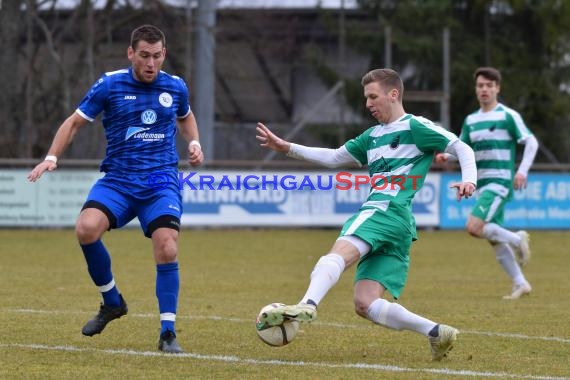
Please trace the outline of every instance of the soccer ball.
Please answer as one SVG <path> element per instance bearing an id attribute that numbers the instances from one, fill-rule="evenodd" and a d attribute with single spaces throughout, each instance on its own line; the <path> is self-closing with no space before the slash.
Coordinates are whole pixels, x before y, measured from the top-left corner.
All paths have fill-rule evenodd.
<path id="1" fill-rule="evenodd" d="M 280 303 L 273 303 L 263 307 L 259 313 L 256 322 L 256 332 L 260 339 L 265 343 L 271 346 L 284 346 L 291 342 L 295 337 L 299 329 L 299 322 L 294 320 L 285 320 L 282 324 L 275 326 L 269 326 L 260 321 L 261 315 L 267 311 L 284 305 Z"/>

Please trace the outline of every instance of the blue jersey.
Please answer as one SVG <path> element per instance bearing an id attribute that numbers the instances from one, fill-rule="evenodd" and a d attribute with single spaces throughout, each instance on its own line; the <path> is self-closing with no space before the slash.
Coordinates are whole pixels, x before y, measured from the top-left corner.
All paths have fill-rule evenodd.
<path id="1" fill-rule="evenodd" d="M 102 120 L 107 141 L 106 155 L 100 166 L 102 172 L 124 175 L 141 175 L 167 170 L 177 170 L 178 156 L 176 148 L 176 118 L 184 118 L 191 112 L 189 103 L 187 86 L 181 78 L 160 71 L 155 81 L 149 84 L 136 81 L 130 68 L 106 73 L 94 84 L 81 102 L 76 112 L 89 121 L 93 121 L 99 113 L 103 112 Z"/>

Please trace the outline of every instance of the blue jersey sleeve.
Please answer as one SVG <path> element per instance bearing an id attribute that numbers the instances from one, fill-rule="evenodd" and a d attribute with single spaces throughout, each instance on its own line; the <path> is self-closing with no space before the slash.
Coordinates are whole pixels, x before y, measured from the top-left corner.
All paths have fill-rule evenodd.
<path id="1" fill-rule="evenodd" d="M 182 118 L 186 117 L 190 112 L 191 111 L 189 101 L 189 91 L 187 86 L 183 79 L 182 79 L 178 77 L 177 78 L 180 83 L 180 105 L 178 108 L 176 113 L 177 117 Z"/>
<path id="2" fill-rule="evenodd" d="M 108 94 L 108 78 L 104 74 L 91 88 L 84 97 L 80 103 L 77 110 L 80 114 L 88 120 L 93 121 L 97 116 L 97 115 L 103 111 Z"/>

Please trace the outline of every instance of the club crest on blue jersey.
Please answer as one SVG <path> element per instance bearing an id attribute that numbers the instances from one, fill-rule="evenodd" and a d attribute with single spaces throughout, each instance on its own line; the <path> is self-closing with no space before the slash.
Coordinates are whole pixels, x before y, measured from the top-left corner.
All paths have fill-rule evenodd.
<path id="1" fill-rule="evenodd" d="M 151 109 L 146 109 L 148 110 L 143 111 L 141 115 L 141 122 L 146 125 L 154 124 L 155 123 L 157 119 L 157 115 L 155 111 Z"/>
<path id="2" fill-rule="evenodd" d="M 167 108 L 171 107 L 173 102 L 173 98 L 172 97 L 169 93 L 165 92 L 164 92 L 159 95 L 159 103 L 163 106 Z"/>

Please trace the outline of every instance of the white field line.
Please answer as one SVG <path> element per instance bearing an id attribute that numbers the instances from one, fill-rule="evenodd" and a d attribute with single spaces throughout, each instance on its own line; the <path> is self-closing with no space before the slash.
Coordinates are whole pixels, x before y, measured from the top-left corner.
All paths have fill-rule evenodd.
<path id="1" fill-rule="evenodd" d="M 233 363 L 257 365 L 291 366 L 300 367 L 335 368 L 374 370 L 386 372 L 401 372 L 422 373 L 439 374 L 455 376 L 492 378 L 496 377 L 507 378 L 542 380 L 570 380 L 565 377 L 540 376 L 515 374 L 503 372 L 483 372 L 468 370 L 456 370 L 444 368 L 413 368 L 379 364 L 355 363 L 340 364 L 323 362 L 292 361 L 274 360 L 265 360 L 242 358 L 235 356 L 197 354 L 199 353 L 166 354 L 154 351 L 141 351 L 114 349 L 104 349 L 82 348 L 68 345 L 62 346 L 51 346 L 39 344 L 8 344 L 0 343 L 0 349 L 8 349 L 13 348 L 20 349 L 61 351 L 72 352 L 92 352 L 116 355 L 121 355 L 147 357 L 158 357 L 165 356 L 175 359 L 192 359 Z"/>
<path id="2" fill-rule="evenodd" d="M 532 336 L 515 333 L 507 333 L 480 331 L 460 329 L 461 334 L 466 334 L 490 336 L 511 338 L 513 339 L 534 340 L 553 341 L 568 344 L 570 344 L 570 339 L 550 336 Z M 61 315 L 78 314 L 89 315 L 93 314 L 92 312 L 72 311 L 46 310 L 24 309 L 1 309 L 7 312 L 27 314 L 44 314 Z M 177 319 L 203 320 L 226 321 L 244 323 L 254 323 L 254 318 L 249 319 L 239 318 L 231 318 L 219 316 L 194 316 L 176 315 Z M 352 324 L 328 323 L 317 321 L 311 324 L 315 326 L 322 326 L 342 328 L 364 328 L 369 326 L 364 324 L 360 325 Z M 150 314 L 132 313 L 128 317 L 147 318 L 158 318 L 158 314 Z"/>

